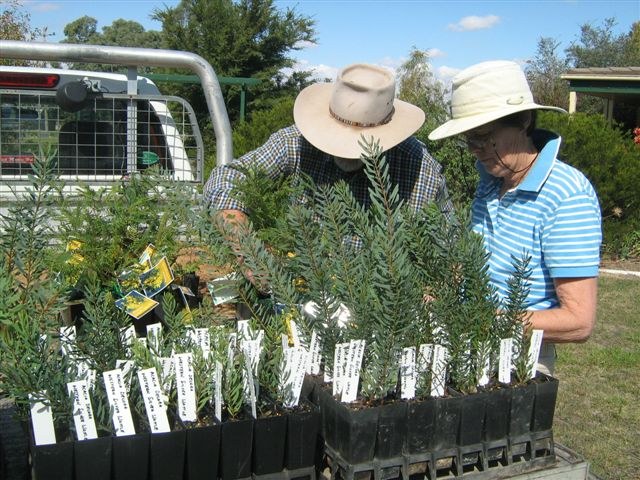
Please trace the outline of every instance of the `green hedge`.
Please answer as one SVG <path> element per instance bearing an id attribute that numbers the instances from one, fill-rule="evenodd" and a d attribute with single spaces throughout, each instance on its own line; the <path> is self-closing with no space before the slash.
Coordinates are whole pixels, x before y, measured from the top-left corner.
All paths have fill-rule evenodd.
<path id="1" fill-rule="evenodd" d="M 634 143 L 630 132 L 624 132 L 615 125 L 609 125 L 603 116 L 598 114 L 592 115 L 580 113 L 569 115 L 560 115 L 556 113 L 540 112 L 538 119 L 538 126 L 560 133 L 563 140 L 559 156 L 567 163 L 579 169 L 590 179 L 598 194 L 602 209 L 603 217 L 613 217 L 629 220 L 640 220 L 640 147 Z"/>

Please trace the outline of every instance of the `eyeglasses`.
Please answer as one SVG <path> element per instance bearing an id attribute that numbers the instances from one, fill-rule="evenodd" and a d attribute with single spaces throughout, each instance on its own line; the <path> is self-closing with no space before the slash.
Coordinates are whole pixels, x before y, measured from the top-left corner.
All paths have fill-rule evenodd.
<path id="1" fill-rule="evenodd" d="M 468 149 L 473 149 L 482 150 L 491 139 L 492 141 L 493 131 L 488 132 L 479 134 L 477 133 L 471 133 L 463 134 L 462 137 Z"/>

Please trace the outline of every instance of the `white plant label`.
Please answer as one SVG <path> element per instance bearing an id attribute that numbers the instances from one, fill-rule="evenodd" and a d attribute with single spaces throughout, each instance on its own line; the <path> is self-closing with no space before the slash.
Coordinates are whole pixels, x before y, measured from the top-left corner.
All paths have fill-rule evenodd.
<path id="1" fill-rule="evenodd" d="M 513 338 L 508 338 L 504 339 L 501 339 L 500 345 L 499 364 L 499 382 L 507 384 L 511 382 L 512 359 L 513 351 Z"/>
<path id="2" fill-rule="evenodd" d="M 350 345 L 347 358 L 346 372 L 343 382 L 341 401 L 347 403 L 355 401 L 357 397 L 361 366 L 364 352 L 365 344 L 365 340 L 353 340 L 348 343 Z"/>
<path id="3" fill-rule="evenodd" d="M 345 343 L 340 343 L 335 345 L 334 356 L 334 362 L 332 376 L 333 385 L 332 392 L 333 395 L 341 394 L 343 387 L 343 379 L 346 368 L 347 354 L 349 350 L 349 342 Z"/>
<path id="4" fill-rule="evenodd" d="M 411 399 L 415 397 L 417 376 L 416 363 L 416 351 L 415 347 L 407 347 L 402 350 L 400 366 L 401 394 L 401 399 Z"/>
<path id="5" fill-rule="evenodd" d="M 240 337 L 246 340 L 248 340 L 252 338 L 250 327 L 249 320 L 238 320 L 237 323 L 237 331 Z"/>
<path id="6" fill-rule="evenodd" d="M 257 376 L 259 362 L 261 351 L 260 338 L 253 340 L 241 340 L 241 350 L 247 354 L 250 361 L 252 371 L 254 376 Z"/>
<path id="7" fill-rule="evenodd" d="M 488 354 L 484 356 L 484 363 L 481 371 L 481 375 L 477 385 L 481 386 L 486 386 L 490 381 L 490 368 L 491 366 L 490 357 Z M 480 360 L 482 361 L 482 357 Z"/>
<path id="8" fill-rule="evenodd" d="M 213 381 L 214 403 L 214 414 L 217 420 L 221 422 L 222 412 L 222 380 L 223 366 L 220 361 L 216 361 L 215 364 L 214 377 Z"/>
<path id="9" fill-rule="evenodd" d="M 130 393 L 131 385 L 134 369 L 134 362 L 131 360 L 117 359 L 116 362 L 115 368 L 121 370 L 123 378 L 127 393 L 128 394 Z"/>
<path id="10" fill-rule="evenodd" d="M 132 418 L 125 385 L 122 370 L 118 369 L 103 372 L 103 376 L 109 403 L 113 410 L 112 419 L 114 426 L 116 436 L 124 436 L 136 434 Z"/>
<path id="11" fill-rule="evenodd" d="M 284 363 L 283 374 L 281 380 L 281 388 L 284 393 L 284 405 L 289 408 L 298 405 L 302 385 L 307 366 L 308 352 L 304 347 L 292 347 L 285 350 L 283 359 Z"/>
<path id="12" fill-rule="evenodd" d="M 309 348 L 309 360 L 307 368 L 307 373 L 314 375 L 318 375 L 320 371 L 321 357 L 320 344 L 318 336 L 315 330 L 312 331 L 310 343 Z"/>
<path id="13" fill-rule="evenodd" d="M 535 378 L 537 371 L 537 365 L 538 361 L 543 338 L 543 330 L 538 329 L 534 329 L 531 333 L 531 340 L 529 349 L 528 354 L 528 361 L 531 366 L 530 374 L 530 378 Z"/>
<path id="14" fill-rule="evenodd" d="M 66 327 L 61 327 L 59 332 L 60 336 L 60 341 L 61 353 L 65 356 L 73 355 L 72 354 L 76 338 L 76 326 L 68 326 Z"/>
<path id="15" fill-rule="evenodd" d="M 88 361 L 84 359 L 76 359 L 75 363 L 75 376 L 74 381 L 81 380 L 87 380 L 90 389 L 94 389 L 96 375 L 96 371 L 90 368 L 90 365 Z"/>
<path id="16" fill-rule="evenodd" d="M 156 356 L 160 354 L 160 348 L 162 340 L 162 323 L 155 323 L 146 326 L 147 337 L 147 343 L 150 350 Z"/>
<path id="17" fill-rule="evenodd" d="M 91 399 L 89 396 L 89 385 L 86 380 L 79 380 L 76 382 L 71 382 L 67 383 L 67 389 L 73 405 L 73 423 L 76 428 L 76 435 L 79 440 L 88 440 L 94 438 L 98 438 L 98 433 L 96 430 L 96 423 L 91 405 Z"/>
<path id="18" fill-rule="evenodd" d="M 178 397 L 178 413 L 180 418 L 184 421 L 197 421 L 196 393 L 195 390 L 195 380 L 192 361 L 193 361 L 193 353 L 173 354 L 176 382 L 176 386 Z"/>
<path id="19" fill-rule="evenodd" d="M 159 377 L 155 368 L 148 368 L 137 372 L 139 382 L 151 431 L 151 433 L 162 433 L 169 432 L 170 428 L 166 411 L 166 405 L 164 399 L 164 394 L 161 388 Z"/>
<path id="20" fill-rule="evenodd" d="M 287 334 L 283 333 L 281 335 L 281 347 L 283 351 L 284 351 L 289 348 L 289 342 Z"/>
<path id="21" fill-rule="evenodd" d="M 211 350 L 211 343 L 210 336 L 208 328 L 194 328 L 187 331 L 188 336 L 193 343 L 200 349 L 205 357 L 208 356 Z"/>
<path id="22" fill-rule="evenodd" d="M 31 421 L 36 445 L 47 445 L 56 443 L 55 431 L 52 413 L 50 405 L 47 401 L 39 400 L 35 398 L 46 398 L 46 391 L 42 391 L 39 395 L 29 394 L 30 410 Z"/>
<path id="23" fill-rule="evenodd" d="M 120 336 L 122 344 L 125 345 L 126 354 L 130 356 L 132 354 L 131 347 L 136 338 L 136 333 L 135 328 L 132 324 L 128 327 L 120 329 Z"/>
<path id="24" fill-rule="evenodd" d="M 165 394 L 168 395 L 171 389 L 175 372 L 173 359 L 170 357 L 160 357 L 159 360 L 162 368 L 161 375 L 161 385 Z"/>
<path id="25" fill-rule="evenodd" d="M 416 363 L 417 375 L 423 375 L 429 372 L 432 364 L 432 361 L 434 346 L 433 344 L 421 344 L 419 346 Z"/>
<path id="26" fill-rule="evenodd" d="M 143 347 L 147 349 L 148 349 L 148 339 L 145 337 L 138 337 L 134 340 L 136 341 Z"/>
<path id="27" fill-rule="evenodd" d="M 257 417 L 256 406 L 256 399 L 255 384 L 254 382 L 249 352 L 246 349 L 243 353 L 244 361 L 243 375 L 243 379 L 245 387 L 245 399 L 250 403 L 252 417 L 255 419 Z"/>
<path id="28" fill-rule="evenodd" d="M 238 334 L 236 333 L 230 333 L 229 336 L 228 348 L 227 353 L 228 364 L 232 364 L 233 362 L 235 349 L 236 349 L 238 338 Z"/>
<path id="29" fill-rule="evenodd" d="M 445 390 L 448 350 L 443 346 L 439 345 L 435 345 L 433 351 L 432 377 L 431 386 L 431 396 L 438 397 L 444 396 Z"/>

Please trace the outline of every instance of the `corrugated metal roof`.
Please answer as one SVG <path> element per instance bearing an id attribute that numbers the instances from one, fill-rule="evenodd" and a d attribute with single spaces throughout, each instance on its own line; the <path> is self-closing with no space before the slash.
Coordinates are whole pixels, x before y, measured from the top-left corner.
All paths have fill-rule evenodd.
<path id="1" fill-rule="evenodd" d="M 561 75 L 561 78 L 566 79 L 590 79 L 613 80 L 640 80 L 640 66 L 630 66 L 628 67 L 603 67 L 581 68 L 571 69 Z"/>

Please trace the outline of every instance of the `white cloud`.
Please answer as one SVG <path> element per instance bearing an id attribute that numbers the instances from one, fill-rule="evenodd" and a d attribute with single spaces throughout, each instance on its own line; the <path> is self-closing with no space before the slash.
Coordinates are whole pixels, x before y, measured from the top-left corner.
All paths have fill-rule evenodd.
<path id="1" fill-rule="evenodd" d="M 495 15 L 488 15 L 484 16 L 468 16 L 464 17 L 457 23 L 453 24 L 449 24 L 448 29 L 455 31 L 467 31 L 485 29 L 491 28 L 500 22 L 500 18 Z"/>
<path id="2" fill-rule="evenodd" d="M 437 48 L 431 48 L 426 51 L 426 52 L 429 58 L 430 59 L 435 58 L 442 57 L 446 56 L 445 52 Z"/>
<path id="3" fill-rule="evenodd" d="M 317 47 L 318 45 L 317 43 L 306 40 L 301 40 L 303 41 L 298 41 L 294 46 L 295 49 L 303 50 L 306 49 L 312 49 Z"/>
<path id="4" fill-rule="evenodd" d="M 39 2 L 25 2 L 25 5 L 29 7 L 32 11 L 40 13 L 45 13 L 58 10 L 62 7 L 59 3 Z"/>
<path id="5" fill-rule="evenodd" d="M 281 73 L 288 77 L 293 71 L 307 71 L 311 72 L 311 79 L 317 81 L 323 81 L 326 79 L 334 80 L 340 67 L 336 67 L 322 64 L 316 65 L 312 65 L 306 60 L 299 60 L 290 68 L 282 69 Z"/>

